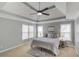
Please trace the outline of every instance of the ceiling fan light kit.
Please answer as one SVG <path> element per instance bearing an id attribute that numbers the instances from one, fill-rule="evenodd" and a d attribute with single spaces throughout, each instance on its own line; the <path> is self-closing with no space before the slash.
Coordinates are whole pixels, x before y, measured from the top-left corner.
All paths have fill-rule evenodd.
<path id="1" fill-rule="evenodd" d="M 41 16 L 43 14 L 39 12 L 39 13 L 36 14 L 39 16 Z"/>

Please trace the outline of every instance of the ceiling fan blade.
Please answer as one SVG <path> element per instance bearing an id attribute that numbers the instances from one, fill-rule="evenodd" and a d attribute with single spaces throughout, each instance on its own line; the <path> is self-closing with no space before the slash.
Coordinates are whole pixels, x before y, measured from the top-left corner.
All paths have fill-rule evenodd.
<path id="1" fill-rule="evenodd" d="M 42 14 L 49 16 L 51 14 L 43 13 Z"/>
<path id="2" fill-rule="evenodd" d="M 44 11 L 57 7 L 55 5 L 48 7 L 43 9 L 42 11 L 41 9 L 41 12 L 45 12 Z"/>
<path id="3" fill-rule="evenodd" d="M 57 7 L 54 5 L 49 7 L 47 8 L 50 9 Z"/>
<path id="4" fill-rule="evenodd" d="M 21 2 L 33 10 L 37 12 L 37 10 L 29 4 L 26 2 Z"/>

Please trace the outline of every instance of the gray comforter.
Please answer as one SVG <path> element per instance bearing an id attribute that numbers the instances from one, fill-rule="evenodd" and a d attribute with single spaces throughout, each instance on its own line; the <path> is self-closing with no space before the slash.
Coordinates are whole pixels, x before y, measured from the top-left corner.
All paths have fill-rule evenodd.
<path id="1" fill-rule="evenodd" d="M 40 47 L 51 50 L 55 55 L 58 55 L 59 53 L 58 47 L 59 45 L 59 39 L 57 38 L 34 38 L 31 45 L 32 49 L 34 47 Z"/>

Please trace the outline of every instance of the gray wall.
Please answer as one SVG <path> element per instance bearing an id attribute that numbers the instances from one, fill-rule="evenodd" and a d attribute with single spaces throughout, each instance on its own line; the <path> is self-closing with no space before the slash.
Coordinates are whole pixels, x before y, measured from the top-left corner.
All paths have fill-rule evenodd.
<path id="1" fill-rule="evenodd" d="M 75 21 L 75 46 L 78 56 L 79 54 L 79 16 Z"/>
<path id="2" fill-rule="evenodd" d="M 19 21 L 7 19 L 6 18 L 4 19 L 5 18 L 0 18 L 0 51 L 3 50 L 13 47 L 18 46 L 16 45 L 23 43 L 21 42 L 25 42 L 22 40 L 22 24 L 31 24 L 31 23 L 27 23 Z M 33 25 L 34 24 L 32 24 L 32 25 Z"/>
<path id="3" fill-rule="evenodd" d="M 73 21 L 68 21 L 56 22 L 45 24 L 43 24 L 44 28 L 44 37 L 47 32 L 48 34 L 48 26 L 54 26 L 55 28 L 54 27 L 56 33 L 57 32 L 59 35 L 60 33 L 60 25 L 63 24 L 71 23 L 71 26 L 72 30 L 71 28 L 72 34 L 71 32 L 72 36 L 71 38 L 72 38 L 73 45 L 75 43 L 74 40 L 75 36 L 74 35 L 75 31 L 74 33 L 74 21 L 72 20 Z"/>

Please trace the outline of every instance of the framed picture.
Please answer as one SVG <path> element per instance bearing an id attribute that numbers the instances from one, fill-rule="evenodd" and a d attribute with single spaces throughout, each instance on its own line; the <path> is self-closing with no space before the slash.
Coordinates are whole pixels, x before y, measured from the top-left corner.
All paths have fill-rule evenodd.
<path id="1" fill-rule="evenodd" d="M 48 29 L 48 31 L 54 31 L 54 26 L 49 26 Z"/>

